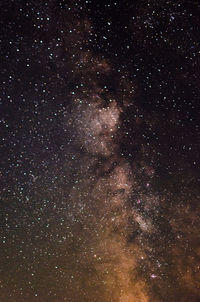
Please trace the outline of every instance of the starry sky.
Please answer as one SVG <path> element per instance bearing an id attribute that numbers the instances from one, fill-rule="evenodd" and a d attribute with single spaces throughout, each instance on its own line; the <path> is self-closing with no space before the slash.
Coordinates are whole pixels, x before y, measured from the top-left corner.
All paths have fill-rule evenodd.
<path id="1" fill-rule="evenodd" d="M 0 302 L 200 302 L 200 179 L 199 162 L 200 125 L 199 121 L 200 77 L 200 5 L 197 1 L 131 0 L 102 1 L 88 0 L 38 0 L 26 1 L 9 0 L 0 2 L 1 83 L 0 88 L 0 252 Z"/>

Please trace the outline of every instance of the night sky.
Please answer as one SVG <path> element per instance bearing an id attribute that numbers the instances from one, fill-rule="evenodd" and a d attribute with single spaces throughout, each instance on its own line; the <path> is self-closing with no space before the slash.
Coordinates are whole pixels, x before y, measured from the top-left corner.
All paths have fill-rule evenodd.
<path id="1" fill-rule="evenodd" d="M 0 90 L 0 284 L 0 302 L 200 302 L 200 158 L 199 153 L 200 133 L 200 5 L 197 1 L 131 0 L 102 1 L 88 0 L 82 1 L 34 0 L 30 1 L 0 0 L 1 81 Z"/>

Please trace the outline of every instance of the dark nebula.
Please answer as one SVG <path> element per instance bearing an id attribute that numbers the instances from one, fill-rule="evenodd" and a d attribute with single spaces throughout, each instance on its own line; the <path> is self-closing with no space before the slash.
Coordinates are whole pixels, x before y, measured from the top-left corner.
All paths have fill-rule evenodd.
<path id="1" fill-rule="evenodd" d="M 2 0 L 0 4 L 1 25 L 0 34 L 1 49 L 0 126 L 1 135 L 0 148 L 0 198 L 0 302 L 200 302 L 200 175 L 199 171 L 200 115 L 200 4 L 196 1 L 165 1 L 161 0 L 123 1 L 80 1 L 34 0 L 30 1 Z"/>

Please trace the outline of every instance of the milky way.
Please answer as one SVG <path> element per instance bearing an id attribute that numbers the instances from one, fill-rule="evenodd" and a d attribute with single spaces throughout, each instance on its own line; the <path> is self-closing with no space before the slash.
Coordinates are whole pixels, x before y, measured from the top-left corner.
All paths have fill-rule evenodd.
<path id="1" fill-rule="evenodd" d="M 200 300 L 200 240 L 198 228 L 200 221 L 199 213 L 198 144 L 199 127 L 197 109 L 199 94 L 198 72 L 199 44 L 196 34 L 197 15 L 194 7 L 190 10 L 185 2 L 182 8 L 180 3 L 145 1 L 133 3 L 102 2 L 94 4 L 90 1 L 43 1 L 27 1 L 25 5 L 11 1 L 2 6 L 2 24 L 6 27 L 1 32 L 3 47 L 1 102 L 2 110 L 1 119 L 2 131 L 1 154 L 1 191 L 0 302 L 62 302 L 196 302 Z"/>

